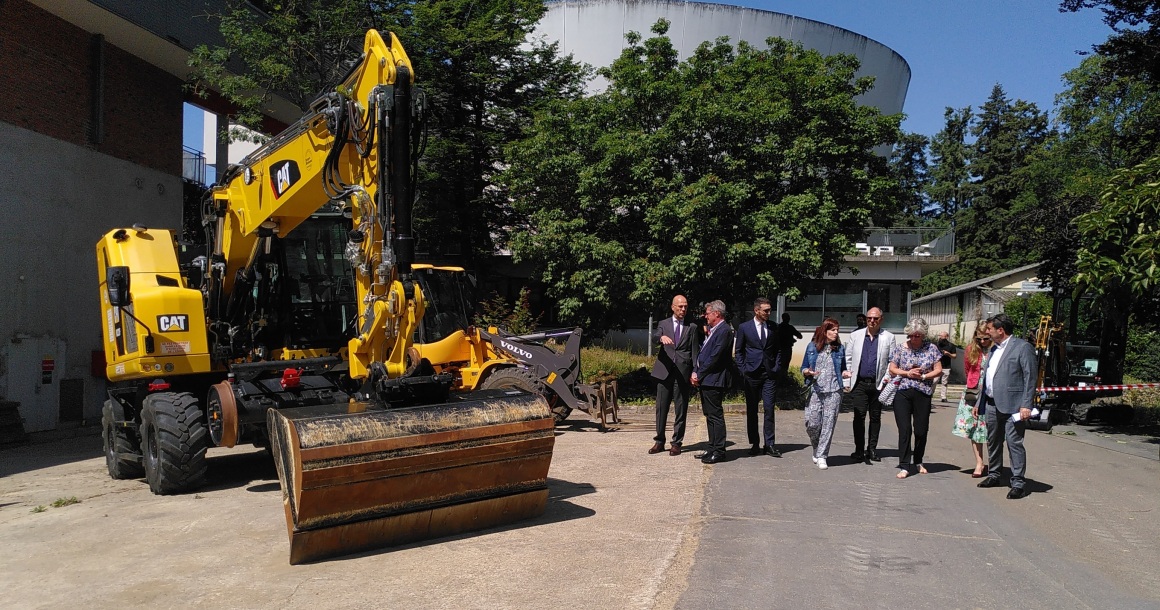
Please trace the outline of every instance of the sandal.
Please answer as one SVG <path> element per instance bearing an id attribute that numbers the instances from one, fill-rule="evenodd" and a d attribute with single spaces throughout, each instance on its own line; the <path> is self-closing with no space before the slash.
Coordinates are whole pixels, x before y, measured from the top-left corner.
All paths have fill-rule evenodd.
<path id="1" fill-rule="evenodd" d="M 904 479 L 908 477 L 910 472 L 906 469 L 899 469 L 899 471 L 897 475 L 896 474 L 896 478 L 900 479 Z"/>
<path id="2" fill-rule="evenodd" d="M 922 464 L 918 464 L 917 466 L 918 470 L 918 474 L 928 474 L 928 472 Z"/>

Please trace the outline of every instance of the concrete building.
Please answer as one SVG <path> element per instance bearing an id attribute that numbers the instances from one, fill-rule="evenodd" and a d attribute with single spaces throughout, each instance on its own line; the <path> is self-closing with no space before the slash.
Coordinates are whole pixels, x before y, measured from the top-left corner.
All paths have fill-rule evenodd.
<path id="1" fill-rule="evenodd" d="M 132 0 L 3 0 L 0 11 L 0 168 L 0 281 L 0 398 L 19 402 L 27 431 L 46 430 L 99 418 L 105 387 L 94 244 L 108 229 L 140 222 L 151 227 L 180 228 L 183 184 L 183 102 L 192 102 L 219 114 L 233 110 L 221 97 L 192 98 L 183 90 L 190 51 L 200 44 L 221 44 L 216 24 L 203 15 L 226 10 L 225 0 L 143 3 Z M 276 131 L 298 118 L 298 110 L 280 99 L 270 106 L 270 129 Z"/>

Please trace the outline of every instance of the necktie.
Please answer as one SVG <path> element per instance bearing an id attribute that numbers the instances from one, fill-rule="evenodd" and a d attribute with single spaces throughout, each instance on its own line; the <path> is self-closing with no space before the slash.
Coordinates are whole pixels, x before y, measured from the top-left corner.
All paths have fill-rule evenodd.
<path id="1" fill-rule="evenodd" d="M 763 325 L 759 325 L 759 339 L 764 343 L 766 339 L 766 330 L 765 325 L 761 324 Z"/>
<path id="2" fill-rule="evenodd" d="M 681 329 L 680 323 L 674 319 L 674 345 L 678 344 L 680 339 L 680 335 Z"/>

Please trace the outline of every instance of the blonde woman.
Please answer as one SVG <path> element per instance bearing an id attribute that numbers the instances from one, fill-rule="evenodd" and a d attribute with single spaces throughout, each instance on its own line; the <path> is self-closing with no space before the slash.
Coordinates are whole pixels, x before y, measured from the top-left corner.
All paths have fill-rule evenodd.
<path id="1" fill-rule="evenodd" d="M 967 349 L 964 367 L 967 379 L 966 389 L 960 400 L 952 432 L 971 441 L 976 463 L 972 478 L 981 478 L 987 474 L 987 455 L 986 451 L 987 435 L 985 420 L 973 416 L 972 407 L 976 403 L 981 373 L 984 369 L 993 343 L 983 323 L 977 328 L 974 339 Z"/>

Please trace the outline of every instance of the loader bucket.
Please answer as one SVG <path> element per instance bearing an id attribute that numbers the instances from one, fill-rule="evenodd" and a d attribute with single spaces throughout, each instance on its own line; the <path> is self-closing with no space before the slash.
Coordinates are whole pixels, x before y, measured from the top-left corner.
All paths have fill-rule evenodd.
<path id="1" fill-rule="evenodd" d="M 543 396 L 510 390 L 491 390 L 462 395 L 448 403 L 392 410 L 376 403 L 356 402 L 268 411 L 268 430 L 282 489 L 290 546 L 290 564 L 295 564 L 495 526 L 543 514 L 548 493 L 546 482 L 554 444 L 554 420 Z"/>

